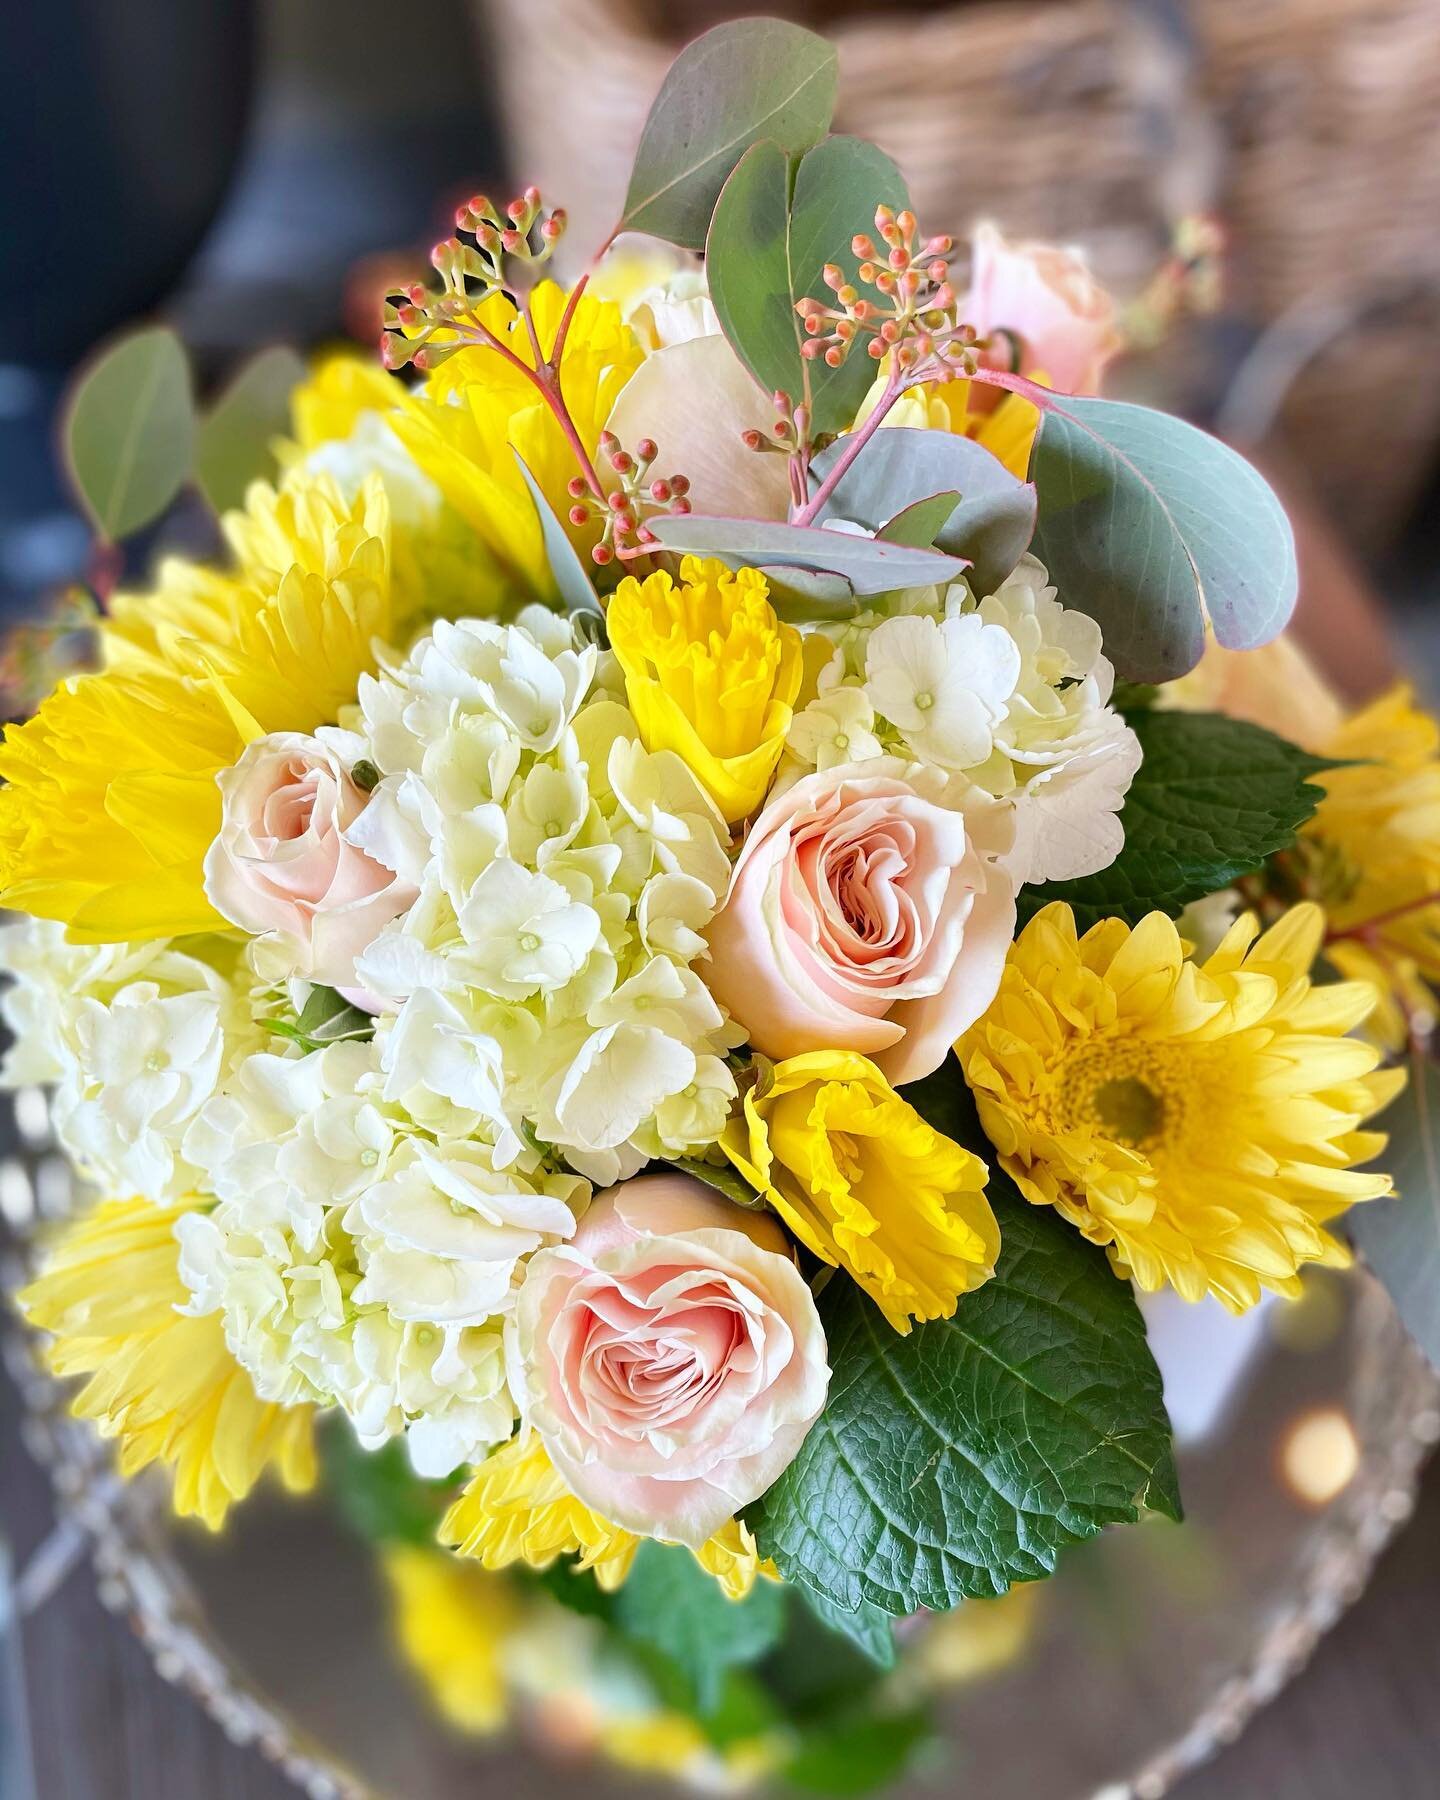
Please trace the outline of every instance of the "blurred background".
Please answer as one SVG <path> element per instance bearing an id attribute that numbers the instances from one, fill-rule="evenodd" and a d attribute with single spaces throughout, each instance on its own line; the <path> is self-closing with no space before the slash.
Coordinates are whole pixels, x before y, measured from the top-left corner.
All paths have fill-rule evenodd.
<path id="1" fill-rule="evenodd" d="M 1131 312 L 1139 340 L 1110 390 L 1185 411 L 1258 457 L 1296 515 L 1302 554 L 1301 634 L 1343 692 L 1365 698 L 1397 668 L 1433 691 L 1440 643 L 1440 0 L 826 0 L 772 0 L 766 8 L 831 32 L 841 50 L 839 128 L 874 138 L 900 162 L 927 227 L 962 231 L 981 213 L 1012 234 L 1078 242 Z M 27 0 L 7 9 L 0 95 L 0 613 L 14 621 L 91 571 L 92 550 L 55 456 L 55 415 L 69 375 L 95 345 L 137 317 L 166 317 L 186 338 L 207 391 L 263 344 L 374 340 L 382 291 L 426 269 L 426 249 L 466 194 L 531 179 L 570 209 L 575 252 L 605 235 L 648 101 L 679 44 L 714 22 L 755 9 L 688 0 Z M 0 1800 L 26 1800 L 25 1721 L 39 1719 L 36 1792 L 45 1800 L 279 1796 L 282 1780 L 224 1741 L 100 1613 L 67 1545 L 50 1540 L 44 1479 L 12 1451 L 17 1405 L 7 1386 L 0 1482 L 8 1535 L 31 1584 L 23 1671 L 0 1663 Z M 1440 1669 L 1440 1487 L 1432 1478 L 1421 1517 L 1299 1685 L 1187 1797 L 1416 1800 L 1439 1792 L 1433 1696 Z M 1178 225 L 1199 218 L 1225 253 L 1217 306 L 1163 317 Z M 215 528 L 203 506 L 186 502 L 126 550 L 136 578 L 164 542 L 204 550 Z"/>

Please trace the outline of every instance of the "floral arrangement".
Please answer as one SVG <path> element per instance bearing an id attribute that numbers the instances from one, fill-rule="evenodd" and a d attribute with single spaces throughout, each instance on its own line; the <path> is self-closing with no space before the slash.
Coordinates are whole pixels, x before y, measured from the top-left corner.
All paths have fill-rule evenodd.
<path id="1" fill-rule="evenodd" d="M 12 1084 L 45 1084 L 62 1146 L 99 1196 L 54 1236 L 19 1303 L 128 1472 L 161 1464 L 177 1509 L 216 1528 L 266 1471 L 306 1488 L 324 1418 L 332 1487 L 379 1526 L 409 1642 L 455 1718 L 488 1729 L 523 1675 L 496 1661 L 527 1599 L 620 1646 L 655 1702 L 629 1756 L 755 1773 L 819 1753 L 786 1670 L 843 1662 L 824 1736 L 848 1783 L 892 1774 L 916 1736 L 885 1699 L 895 1621 L 1041 1580 L 1066 1548 L 1147 1509 L 1180 1517 L 1170 1431 L 1137 1297 L 1164 1287 L 1240 1311 L 1351 1254 L 1336 1220 L 1392 1190 L 1370 1122 L 1406 1083 L 1391 1053 L 1428 1035 L 1440 969 L 1440 771 L 1434 726 L 1398 695 L 1348 724 L 1304 705 L 1296 743 L 1270 726 L 1297 571 L 1285 514 L 1254 470 L 1192 425 L 1096 393 L 1122 338 L 1115 307 L 1074 254 L 977 231 L 966 253 L 918 226 L 896 166 L 874 146 L 832 134 L 834 52 L 799 27 L 754 20 L 718 28 L 681 55 L 653 107 L 613 239 L 568 289 L 546 277 L 566 221 L 531 188 L 505 207 L 469 200 L 420 283 L 387 302 L 382 359 L 264 357 L 198 422 L 182 351 L 163 329 L 130 337 L 89 372 L 67 423 L 75 482 L 112 541 L 159 512 L 191 473 L 224 512 L 224 562 L 162 561 L 151 592 L 108 595 L 95 625 L 99 667 L 66 674 L 0 749 L 0 872 Z"/>

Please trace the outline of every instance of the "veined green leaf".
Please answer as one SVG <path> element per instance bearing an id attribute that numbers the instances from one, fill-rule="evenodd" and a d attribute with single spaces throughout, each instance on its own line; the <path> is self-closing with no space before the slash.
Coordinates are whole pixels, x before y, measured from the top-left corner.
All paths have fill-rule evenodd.
<path id="1" fill-rule="evenodd" d="M 980 379 L 1022 394 L 1042 410 L 1031 470 L 1040 501 L 1035 547 L 1068 605 L 1088 612 L 1103 627 L 1106 653 L 1121 674 L 1142 681 L 1170 680 L 1196 665 L 1203 650 L 1207 615 L 1222 645 L 1250 649 L 1278 635 L 1292 613 L 1299 585 L 1293 534 L 1280 502 L 1256 470 L 1220 440 L 1173 416 L 1129 403 L 1055 394 L 1017 376 L 982 370 Z"/>
<path id="2" fill-rule="evenodd" d="M 833 113 L 837 87 L 836 51 L 822 38 L 798 25 L 757 17 L 720 24 L 687 47 L 671 67 L 645 122 L 618 229 L 649 233 L 693 250 L 702 250 L 717 196 L 734 167 L 751 145 L 768 138 L 787 154 L 802 152 L 824 136 Z"/>
<path id="3" fill-rule="evenodd" d="M 1103 1253 L 1050 1210 L 1028 1205 L 997 1167 L 987 1189 L 1001 1227 L 1002 1251 L 993 1280 L 961 1299 L 952 1319 L 929 1322 L 900 1338 L 854 1283 L 833 1279 L 818 1300 L 833 1370 L 827 1407 L 780 1480 L 746 1513 L 762 1552 L 774 1558 L 784 1578 L 801 1583 L 844 1611 L 868 1604 L 892 1615 L 951 1608 L 966 1597 L 996 1597 L 1012 1584 L 1049 1575 L 1063 1549 L 1148 1506 L 1178 1519 L 1181 1507 L 1160 1379 L 1130 1286 L 1114 1276 Z"/>
<path id="4" fill-rule="evenodd" d="M 629 1575 L 614 1599 L 614 1621 L 628 1637 L 657 1649 L 689 1680 L 699 1711 L 707 1713 L 719 1702 L 726 1671 L 757 1662 L 778 1642 L 784 1625 L 786 1599 L 778 1585 L 760 1579 L 743 1600 L 732 1601 L 686 1549 L 649 1540 L 640 1545 Z"/>
<path id="5" fill-rule="evenodd" d="M 62 423 L 64 455 L 73 486 L 98 531 L 111 541 L 121 540 L 161 515 L 192 471 L 196 437 L 196 423 L 189 364 L 179 337 L 167 327 L 150 327 L 123 336 L 91 362 L 69 394 Z"/>
<path id="6" fill-rule="evenodd" d="M 200 423 L 196 474 L 203 493 L 217 514 L 242 504 L 247 487 L 254 479 L 272 476 L 275 468 L 273 443 L 290 428 L 290 393 L 305 378 L 305 361 L 287 346 L 273 346 L 259 352 L 238 373 Z"/>
<path id="7" fill-rule="evenodd" d="M 852 281 L 859 263 L 850 246 L 855 234 L 873 230 L 876 207 L 883 203 L 899 211 L 909 203 L 904 181 L 892 160 L 874 146 L 849 136 L 828 137 L 796 162 L 773 140 L 752 145 L 729 177 L 716 204 L 705 250 L 710 294 L 725 335 L 766 394 L 782 388 L 797 402 L 808 394 L 814 431 L 825 434 L 849 426 L 875 377 L 877 367 L 868 356 L 853 354 L 838 368 L 801 357 L 804 329 L 795 302 L 828 294 L 821 274 L 827 262 L 837 264 Z"/>
<path id="8" fill-rule="evenodd" d="M 1125 846 L 1110 866 L 1094 875 L 1022 888 L 1016 900 L 1020 925 L 1053 900 L 1070 903 L 1082 932 L 1101 918 L 1118 917 L 1133 925 L 1155 909 L 1176 917 L 1187 904 L 1226 887 L 1293 843 L 1298 828 L 1312 815 L 1324 792 L 1307 779 L 1333 765 L 1254 725 L 1216 715 L 1170 711 L 1136 711 L 1127 718 L 1140 740 L 1144 757 L 1121 809 Z"/>

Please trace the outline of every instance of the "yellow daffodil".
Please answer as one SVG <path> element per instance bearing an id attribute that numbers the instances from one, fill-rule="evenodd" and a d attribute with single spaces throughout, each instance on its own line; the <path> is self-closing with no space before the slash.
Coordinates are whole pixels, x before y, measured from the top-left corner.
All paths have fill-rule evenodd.
<path id="1" fill-rule="evenodd" d="M 1324 754 L 1347 765 L 1313 777 L 1326 795 L 1300 836 L 1306 874 L 1330 916 L 1325 956 L 1343 976 L 1374 981 L 1384 997 L 1368 1027 L 1388 1049 L 1402 1048 L 1413 1030 L 1424 1032 L 1436 1017 L 1435 987 L 1440 984 L 1440 725 L 1414 706 L 1408 687 L 1398 687 L 1342 724 L 1324 741 Z"/>
<path id="2" fill-rule="evenodd" d="M 396 1635 L 404 1656 L 422 1680 L 437 1710 L 456 1730 L 486 1736 L 504 1726 L 509 1709 L 505 1670 L 508 1638 L 523 1621 L 523 1605 L 508 1581 L 476 1566 L 418 1546 L 392 1542 L 382 1550 L 381 1564 L 390 1594 Z"/>
<path id="3" fill-rule="evenodd" d="M 560 519 L 568 512 L 567 483 L 580 472 L 574 451 L 554 415 L 526 374 L 489 347 L 474 347 L 449 356 L 405 401 L 390 423 L 419 466 L 476 536 L 471 557 L 488 572 L 490 609 L 505 600 L 551 597 L 554 585 L 534 506 L 514 456 L 518 451 Z M 617 306 L 586 295 L 578 301 L 564 346 L 560 378 L 569 414 L 587 453 L 592 455 L 620 390 L 644 357 Z M 478 319 L 528 367 L 535 367 L 534 344 L 510 300 L 497 294 L 476 308 Z M 543 349 L 550 354 L 567 297 L 554 283 L 542 282 L 531 295 L 530 314 Z M 595 527 L 574 533 L 582 552 L 597 539 Z"/>
<path id="4" fill-rule="evenodd" d="M 373 643 L 393 633 L 388 577 L 388 510 L 383 490 L 374 482 L 349 506 L 329 479 L 295 471 L 277 492 L 259 483 L 226 526 L 243 563 L 225 576 L 174 560 L 162 565 L 157 593 L 119 598 L 101 632 L 103 669 L 62 682 L 29 722 L 7 729 L 0 756 L 0 902 L 66 924 L 77 942 L 135 941 L 212 929 L 224 924 L 203 893 L 202 863 L 221 818 L 216 773 L 235 762 L 247 742 L 269 731 L 312 731 L 353 701 L 359 675 L 374 668 Z"/>
<path id="5" fill-rule="evenodd" d="M 625 675 L 627 695 L 647 750 L 674 750 L 702 783 L 729 824 L 744 818 L 763 800 L 783 749 L 804 671 L 801 634 L 776 619 L 764 576 L 754 568 L 731 572 L 718 562 L 683 558 L 679 585 L 661 571 L 642 581 L 627 576 L 613 595 L 606 615 L 611 643 Z"/>
<path id="6" fill-rule="evenodd" d="M 951 1316 L 960 1297 L 991 1277 L 1000 1248 L 1000 1232 L 984 1191 L 989 1172 L 979 1158 L 933 1129 L 888 1083 L 873 1063 L 858 1054 L 820 1050 L 776 1063 L 745 1096 L 744 1118 L 733 1118 L 721 1143 L 729 1159 L 814 1254 L 849 1273 L 874 1300 L 896 1331 L 909 1333 L 912 1321 Z"/>
<path id="7" fill-rule="evenodd" d="M 620 1586 L 628 1575 L 640 1538 L 596 1515 L 571 1493 L 553 1466 L 539 1437 L 523 1429 L 472 1472 L 470 1481 L 442 1519 L 439 1541 L 492 1572 L 520 1562 L 542 1570 L 564 1555 L 577 1555 L 579 1567 L 592 1570 L 599 1585 L 608 1592 Z M 744 1598 L 759 1575 L 777 1579 L 772 1565 L 761 1560 L 748 1527 L 733 1519 L 693 1554 L 732 1599 Z"/>
<path id="8" fill-rule="evenodd" d="M 1324 915 L 1314 904 L 1298 905 L 1262 936 L 1253 916 L 1242 917 L 1203 964 L 1191 960 L 1173 922 L 1155 912 L 1133 929 L 1106 919 L 1079 938 L 1069 907 L 1054 903 L 1032 919 L 1013 947 L 996 1001 L 956 1046 L 986 1129 L 1004 1168 L 1030 1202 L 1052 1205 L 1148 1292 L 1168 1283 L 1189 1300 L 1212 1293 L 1234 1312 L 1256 1304 L 1263 1286 L 1294 1297 L 1303 1263 L 1346 1264 L 1349 1250 L 1324 1227 L 1353 1203 L 1389 1193 L 1389 1177 L 1359 1169 L 1383 1148 L 1384 1135 L 1361 1128 L 1403 1086 L 1404 1072 L 1378 1070 L 1379 1050 L 1349 1033 L 1366 1019 L 1378 997 L 1369 982 L 1313 985 L 1308 974 L 1324 933 Z"/>
<path id="9" fill-rule="evenodd" d="M 231 1504 L 243 1498 L 269 1467 L 295 1492 L 314 1485 L 313 1407 L 284 1408 L 258 1399 L 250 1375 L 240 1368 L 227 1348 L 219 1315 L 191 1317 L 176 1310 L 191 1298 L 178 1272 L 179 1248 L 172 1229 L 180 1212 L 137 1199 L 104 1202 L 65 1227 L 39 1275 L 17 1298 L 31 1324 L 55 1335 L 46 1359 L 57 1376 L 89 1375 L 71 1410 L 120 1442 L 119 1467 L 127 1478 L 155 1461 L 171 1470 L 176 1514 L 197 1516 L 218 1530 Z"/>

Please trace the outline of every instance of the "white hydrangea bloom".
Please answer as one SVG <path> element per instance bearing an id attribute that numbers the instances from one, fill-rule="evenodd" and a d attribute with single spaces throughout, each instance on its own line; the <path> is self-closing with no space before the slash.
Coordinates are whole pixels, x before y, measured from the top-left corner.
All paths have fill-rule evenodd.
<path id="1" fill-rule="evenodd" d="M 742 1039 L 689 967 L 730 878 L 726 830 L 712 804 L 678 755 L 646 752 L 628 709 L 612 697 L 621 688 L 611 658 L 577 642 L 567 620 L 528 608 L 514 626 L 471 621 L 437 626 L 402 663 L 363 683 L 347 737 L 383 775 L 364 816 L 365 848 L 416 883 L 421 897 L 358 960 L 360 979 L 396 1009 L 379 1031 L 386 1097 L 421 1121 L 458 1108 L 480 1121 L 501 1167 L 515 1158 L 526 1128 L 593 1182 L 619 1180 L 654 1154 L 698 1152 L 712 1143 L 736 1089 L 723 1054 Z"/>
<path id="2" fill-rule="evenodd" d="M 994 593 L 976 602 L 963 581 L 942 590 L 918 589 L 888 598 L 886 612 L 868 612 L 840 625 L 820 628 L 835 648 L 817 676 L 815 697 L 795 714 L 778 786 L 811 770 L 881 754 L 899 755 L 946 770 L 961 784 L 1010 802 L 1015 814 L 1015 847 L 1005 860 L 1017 883 L 1071 879 L 1106 868 L 1124 846 L 1119 811 L 1141 760 L 1139 740 L 1110 704 L 1115 672 L 1102 653 L 1100 628 L 1090 617 L 1061 606 L 1042 564 L 1028 554 Z"/>
<path id="3" fill-rule="evenodd" d="M 63 1146 L 82 1173 L 109 1194 L 169 1203 L 191 1191 L 198 1174 L 181 1149 L 188 1127 L 233 1065 L 260 1039 L 243 998 L 221 967 L 235 962 L 234 949 L 215 939 L 190 940 L 195 949 L 214 951 L 214 963 L 162 940 L 136 945 L 77 945 L 66 942 L 63 925 L 27 918 L 0 931 L 0 966 L 13 978 L 0 1005 L 15 1040 L 0 1076 L 6 1087 L 38 1082 L 53 1085 L 52 1119 Z"/>

